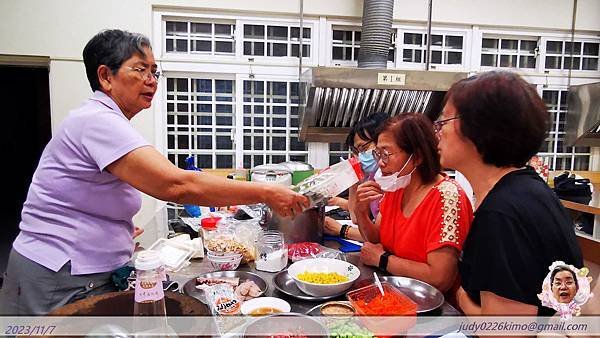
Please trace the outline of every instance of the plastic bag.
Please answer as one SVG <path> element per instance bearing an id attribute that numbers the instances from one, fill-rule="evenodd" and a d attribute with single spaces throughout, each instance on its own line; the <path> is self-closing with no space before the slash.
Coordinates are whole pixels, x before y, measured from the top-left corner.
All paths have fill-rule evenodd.
<path id="1" fill-rule="evenodd" d="M 302 242 L 300 243 L 288 244 L 288 257 L 294 262 L 304 259 L 308 258 L 312 258 L 321 251 L 321 247 L 318 243 L 310 242 Z"/>
<path id="2" fill-rule="evenodd" d="M 338 195 L 356 183 L 363 179 L 364 176 L 359 162 L 355 157 L 342 161 L 325 169 L 318 174 L 312 176 L 299 183 L 293 190 L 309 198 L 310 202 L 309 208 L 313 207 L 326 205 L 328 200 L 333 197 Z"/>
<path id="3" fill-rule="evenodd" d="M 317 243 L 311 242 L 302 242 L 300 243 L 296 243 L 288 244 L 288 256 L 292 262 L 296 262 L 300 260 L 312 258 L 328 258 L 344 260 L 345 262 L 345 258 L 343 254 L 337 250 L 325 247 Z"/>
<path id="4" fill-rule="evenodd" d="M 217 228 L 208 240 L 207 238 L 205 245 L 208 250 L 219 252 L 237 252 L 243 255 L 242 262 L 247 262 L 254 261 L 256 256 L 255 242 L 257 237 L 262 231 L 256 220 L 240 221 L 230 217 L 222 219 L 218 224 Z"/>
<path id="5" fill-rule="evenodd" d="M 570 174 L 567 170 L 560 175 L 559 175 L 554 178 L 554 191 L 560 199 L 567 200 L 583 204 L 587 204 L 591 201 L 593 189 L 593 187 L 590 180 L 574 174 Z"/>

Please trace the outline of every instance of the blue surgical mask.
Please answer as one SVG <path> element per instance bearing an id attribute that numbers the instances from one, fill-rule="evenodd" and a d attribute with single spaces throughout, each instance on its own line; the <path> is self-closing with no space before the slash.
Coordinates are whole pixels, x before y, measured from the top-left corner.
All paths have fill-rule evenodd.
<path id="1" fill-rule="evenodd" d="M 372 149 L 367 151 L 358 153 L 358 156 L 363 172 L 367 173 L 371 173 L 375 171 L 378 167 L 377 162 L 374 157 L 372 153 Z"/>

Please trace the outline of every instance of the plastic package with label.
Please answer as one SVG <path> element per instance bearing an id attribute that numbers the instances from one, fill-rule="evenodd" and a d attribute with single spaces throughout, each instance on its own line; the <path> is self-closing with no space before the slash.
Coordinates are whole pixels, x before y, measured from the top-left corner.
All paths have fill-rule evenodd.
<path id="1" fill-rule="evenodd" d="M 191 246 L 180 243 L 177 241 L 172 241 L 164 238 L 160 238 L 149 247 L 148 250 L 154 250 L 158 252 L 161 260 L 167 270 L 174 272 L 178 271 L 189 263 L 189 261 L 195 253 L 195 249 Z"/>
<path id="2" fill-rule="evenodd" d="M 207 249 L 216 252 L 237 252 L 242 254 L 243 258 L 242 262 L 247 262 L 255 260 L 255 243 L 262 230 L 257 220 L 237 220 L 232 217 L 228 217 L 223 219 L 218 223 L 217 228 L 211 238 L 206 241 L 205 245 Z"/>
<path id="3" fill-rule="evenodd" d="M 237 316 L 241 311 L 241 305 L 242 303 L 235 294 L 233 286 L 228 284 L 217 284 L 205 290 L 206 299 L 213 316 L 216 327 L 220 334 L 222 336 L 229 332 L 230 332 L 244 324 L 245 320 L 241 317 Z"/>
<path id="4" fill-rule="evenodd" d="M 310 202 L 309 208 L 326 205 L 329 199 L 338 195 L 364 178 L 360 163 L 355 157 L 350 159 L 341 161 L 302 181 L 293 190 L 309 198 Z"/>
<path id="5" fill-rule="evenodd" d="M 288 245 L 288 257 L 292 262 L 296 262 L 304 259 L 315 258 L 329 258 L 342 260 L 346 260 L 344 255 L 339 251 L 334 249 L 328 248 L 317 243 L 311 242 L 302 242 L 300 243 L 294 243 Z"/>

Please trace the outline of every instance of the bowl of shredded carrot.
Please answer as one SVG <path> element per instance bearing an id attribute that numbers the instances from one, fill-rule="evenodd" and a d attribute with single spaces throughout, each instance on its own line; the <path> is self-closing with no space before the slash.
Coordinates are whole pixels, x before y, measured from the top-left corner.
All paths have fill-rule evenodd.
<path id="1" fill-rule="evenodd" d="M 356 311 L 356 315 L 360 316 L 361 321 L 370 331 L 388 335 L 401 335 L 416 323 L 417 304 L 395 287 L 387 282 L 381 282 L 383 295 L 377 285 L 373 284 L 348 292 L 346 296 Z"/>
<path id="2" fill-rule="evenodd" d="M 367 286 L 348 292 L 347 297 L 356 310 L 358 314 L 368 316 L 391 316 L 412 315 L 416 315 L 417 305 L 413 301 L 399 290 L 387 282 L 381 282 L 383 295 L 376 284 L 371 284 Z"/>
<path id="3" fill-rule="evenodd" d="M 288 269 L 288 273 L 296 283 L 299 289 L 306 294 L 317 297 L 327 297 L 342 294 L 351 287 L 354 282 L 360 275 L 360 270 L 352 264 L 341 260 L 328 258 L 314 258 L 299 261 L 292 264 Z"/>

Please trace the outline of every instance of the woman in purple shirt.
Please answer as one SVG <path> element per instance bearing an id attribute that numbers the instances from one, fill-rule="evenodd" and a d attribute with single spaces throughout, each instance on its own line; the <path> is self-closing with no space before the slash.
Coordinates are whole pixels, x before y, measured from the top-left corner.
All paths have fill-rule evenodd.
<path id="1" fill-rule="evenodd" d="M 76 299 L 110 290 L 110 275 L 112 271 L 128 263 L 132 255 L 134 226 L 131 220 L 141 207 L 140 191 L 161 200 L 190 204 L 218 206 L 264 202 L 282 216 L 290 216 L 300 212 L 308 203 L 306 198 L 282 186 L 229 180 L 207 174 L 179 169 L 145 141 L 129 122 L 141 110 L 149 108 L 157 88 L 159 75 L 149 40 L 145 36 L 118 30 L 105 30 L 93 37 L 84 48 L 83 56 L 87 76 L 94 94 L 69 114 L 46 147 L 34 174 L 22 213 L 21 230 L 13 245 L 0 297 L 0 315 L 20 315 L 43 314 Z"/>

